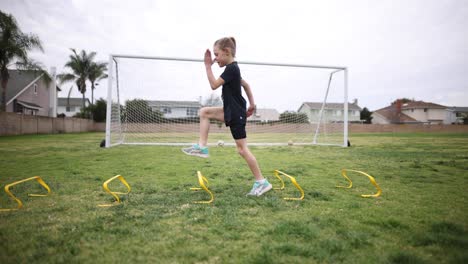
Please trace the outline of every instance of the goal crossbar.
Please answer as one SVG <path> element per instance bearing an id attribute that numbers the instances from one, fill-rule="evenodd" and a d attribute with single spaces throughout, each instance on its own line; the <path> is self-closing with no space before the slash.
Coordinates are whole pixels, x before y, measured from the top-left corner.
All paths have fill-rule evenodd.
<path id="1" fill-rule="evenodd" d="M 299 64 L 278 63 L 268 62 L 263 62 L 241 61 L 236 61 L 240 64 L 254 65 L 263 66 L 278 66 L 289 67 L 310 68 L 327 69 L 346 70 L 348 67 L 338 66 L 315 65 Z M 111 59 L 116 58 L 138 59 L 157 60 L 175 61 L 198 62 L 204 62 L 204 60 L 202 59 L 187 58 L 173 57 L 151 56 L 122 55 L 116 54 L 114 55 L 110 55 Z"/>

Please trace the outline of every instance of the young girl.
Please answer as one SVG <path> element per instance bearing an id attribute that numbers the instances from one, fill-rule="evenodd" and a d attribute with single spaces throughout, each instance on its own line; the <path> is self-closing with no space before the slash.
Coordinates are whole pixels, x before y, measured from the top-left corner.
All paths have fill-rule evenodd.
<path id="1" fill-rule="evenodd" d="M 204 60 L 207 76 L 211 87 L 214 91 L 222 85 L 222 91 L 223 107 L 205 107 L 200 110 L 200 136 L 199 143 L 189 148 L 181 149 L 186 154 L 205 158 L 209 157 L 207 145 L 208 134 L 210 125 L 210 119 L 220 120 L 230 127 L 231 133 L 235 141 L 238 152 L 246 161 L 256 180 L 251 190 L 247 195 L 259 196 L 270 190 L 273 186 L 262 175 L 256 159 L 247 146 L 245 125 L 247 117 L 251 115 L 255 109 L 254 99 L 249 84 L 241 78 L 240 70 L 237 63 L 234 58 L 236 53 L 236 45 L 235 38 L 228 37 L 217 40 L 214 44 L 214 51 L 215 59 L 212 60 L 210 49 L 205 50 Z M 224 71 L 218 79 L 215 78 L 211 67 L 216 62 L 221 67 L 226 67 Z M 241 86 L 242 86 L 249 100 L 249 107 L 246 111 L 246 102 L 241 93 Z"/>

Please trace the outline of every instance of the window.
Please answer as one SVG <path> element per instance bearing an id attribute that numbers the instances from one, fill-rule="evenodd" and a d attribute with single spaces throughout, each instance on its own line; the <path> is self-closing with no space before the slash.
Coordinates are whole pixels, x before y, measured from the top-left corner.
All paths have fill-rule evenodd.
<path id="1" fill-rule="evenodd" d="M 163 107 L 162 109 L 162 113 L 166 114 L 171 113 L 172 113 L 171 108 L 167 107 Z"/>
<path id="2" fill-rule="evenodd" d="M 424 112 L 427 112 L 429 110 L 426 108 L 424 108 Z"/>
<path id="3" fill-rule="evenodd" d="M 66 112 L 74 112 L 75 110 L 75 106 L 67 106 L 66 108 Z"/>
<path id="4" fill-rule="evenodd" d="M 197 116 L 197 109 L 195 108 L 187 108 L 186 113 L 187 116 Z"/>
<path id="5" fill-rule="evenodd" d="M 34 84 L 34 94 L 37 94 L 37 84 Z"/>

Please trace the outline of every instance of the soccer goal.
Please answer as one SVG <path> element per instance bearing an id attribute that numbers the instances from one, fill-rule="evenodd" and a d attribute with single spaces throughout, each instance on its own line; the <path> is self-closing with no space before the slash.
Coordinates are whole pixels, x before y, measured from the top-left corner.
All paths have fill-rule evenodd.
<path id="1" fill-rule="evenodd" d="M 199 114 L 201 108 L 209 106 L 222 106 L 221 87 L 213 92 L 206 77 L 204 64 L 202 59 L 116 55 L 110 55 L 109 67 L 106 132 L 106 148 L 122 144 L 182 145 L 189 145 L 197 142 L 199 135 Z M 242 76 L 251 86 L 257 108 L 253 115 L 246 120 L 247 139 L 249 145 L 333 145 L 346 147 L 348 140 L 348 117 L 352 110 L 348 111 L 347 86 L 347 68 L 343 67 L 238 61 Z M 221 122 L 212 121 L 210 129 L 209 145 L 214 145 L 221 141 L 226 145 L 235 145 L 229 129 Z M 215 64 L 213 70 L 216 77 L 224 71 Z M 244 98 L 248 101 L 247 97 L 243 91 Z"/>

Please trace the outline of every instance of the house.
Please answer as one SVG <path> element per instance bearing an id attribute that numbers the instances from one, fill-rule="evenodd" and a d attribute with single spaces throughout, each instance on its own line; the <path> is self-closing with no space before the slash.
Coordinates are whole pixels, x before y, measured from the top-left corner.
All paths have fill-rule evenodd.
<path id="1" fill-rule="evenodd" d="M 56 103 L 57 93 L 61 89 L 55 85 L 53 81 L 47 83 L 45 76 L 37 71 L 29 70 L 8 70 L 9 76 L 6 93 L 6 111 L 20 113 L 28 115 L 48 116 L 52 117 L 56 117 Z M 52 94 L 50 91 L 52 86 L 56 86 Z M 0 101 L 2 98 L 2 93 L 0 93 Z"/>
<path id="2" fill-rule="evenodd" d="M 148 106 L 154 111 L 158 111 L 162 113 L 165 118 L 177 118 L 196 117 L 199 115 L 199 111 L 201 107 L 200 102 L 196 101 L 148 101 Z"/>
<path id="3" fill-rule="evenodd" d="M 468 124 L 468 107 L 450 107 L 449 110 L 453 112 L 455 115 L 456 120 L 455 121 L 454 123 L 459 124 Z"/>
<path id="4" fill-rule="evenodd" d="M 58 98 L 57 107 L 57 113 L 59 114 L 63 114 L 68 117 L 70 117 L 74 116 L 81 111 L 83 98 L 78 97 L 76 98 Z M 86 107 L 90 105 L 90 102 L 88 98 L 85 98 L 85 105 Z"/>
<path id="5" fill-rule="evenodd" d="M 457 120 L 454 112 L 445 106 L 429 102 L 419 101 L 414 101 L 404 102 L 398 101 L 391 105 L 373 112 L 372 117 L 373 115 L 372 123 L 377 124 L 390 124 L 413 123 L 442 124 L 452 124 Z"/>
<path id="6" fill-rule="evenodd" d="M 256 109 L 254 113 L 248 119 L 248 121 L 257 122 L 261 122 L 278 121 L 280 118 L 280 114 L 276 109 L 258 108 L 260 109 Z"/>
<path id="7" fill-rule="evenodd" d="M 419 121 L 401 112 L 401 110 L 398 110 L 396 104 L 394 104 L 381 109 L 376 110 L 372 114 L 372 123 L 375 124 L 400 124 L 421 123 Z"/>
<path id="8" fill-rule="evenodd" d="M 324 113 L 321 120 L 327 120 L 327 122 L 344 122 L 344 103 L 327 103 L 323 109 Z M 320 112 L 322 108 L 323 102 L 304 102 L 299 108 L 298 112 L 307 114 L 309 122 L 318 122 Z M 348 103 L 348 122 L 356 121 L 360 121 L 360 111 L 362 110 L 358 105 L 357 99 L 354 99 L 353 103 Z"/>

